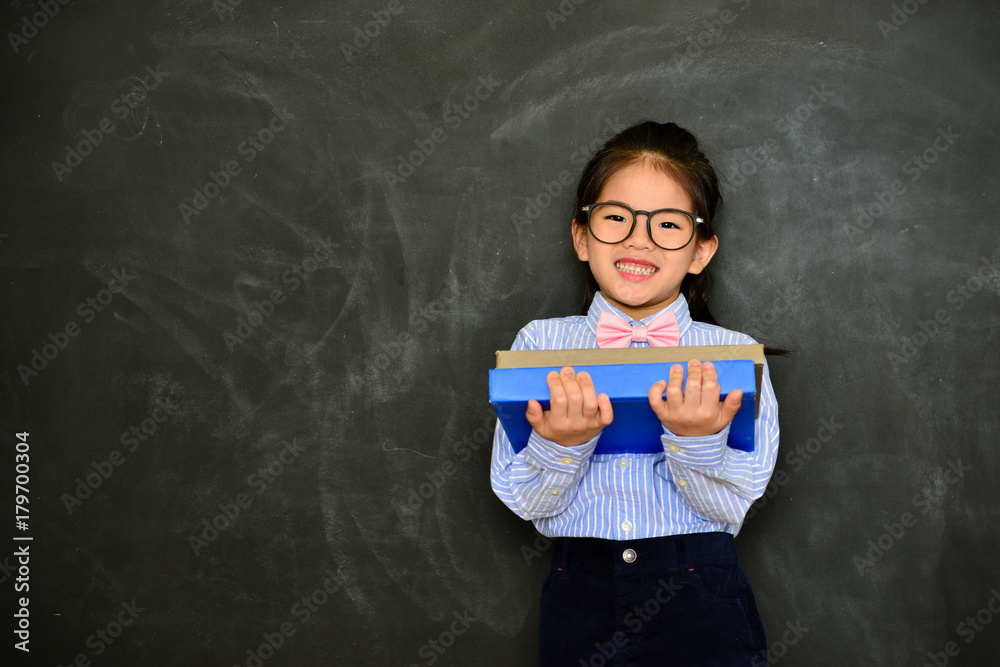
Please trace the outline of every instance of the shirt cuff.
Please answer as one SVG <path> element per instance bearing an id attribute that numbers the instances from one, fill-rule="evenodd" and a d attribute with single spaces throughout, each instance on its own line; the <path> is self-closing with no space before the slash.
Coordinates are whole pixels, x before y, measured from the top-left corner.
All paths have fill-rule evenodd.
<path id="1" fill-rule="evenodd" d="M 727 424 L 719 433 L 703 436 L 677 436 L 664 426 L 664 433 L 661 438 L 665 454 L 668 460 L 677 465 L 689 468 L 710 469 L 717 469 L 722 465 L 727 444 L 730 425 Z"/>
<path id="2" fill-rule="evenodd" d="M 540 436 L 536 431 L 532 430 L 525 450 L 525 462 L 539 469 L 555 473 L 573 474 L 588 460 L 595 450 L 600 434 L 589 441 L 580 445 L 570 447 L 566 447 Z"/>

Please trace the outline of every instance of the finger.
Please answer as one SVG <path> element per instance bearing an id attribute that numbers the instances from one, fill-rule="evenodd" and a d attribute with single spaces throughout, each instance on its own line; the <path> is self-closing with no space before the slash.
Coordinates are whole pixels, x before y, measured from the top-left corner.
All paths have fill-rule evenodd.
<path id="1" fill-rule="evenodd" d="M 686 404 L 697 406 L 701 404 L 703 370 L 701 362 L 695 359 L 689 361 L 688 366 L 688 375 L 686 384 L 684 388 L 684 399 Z"/>
<path id="2" fill-rule="evenodd" d="M 567 400 L 560 372 L 552 371 L 547 375 L 546 379 L 550 395 L 550 417 L 558 419 L 566 418 L 567 410 Z"/>
<path id="3" fill-rule="evenodd" d="M 540 404 L 537 400 L 531 399 L 528 402 L 526 413 L 526 418 L 530 425 L 536 432 L 541 433 L 544 425 L 544 412 Z"/>
<path id="4" fill-rule="evenodd" d="M 721 404 L 719 429 L 723 428 L 732 421 L 742 405 L 742 400 L 743 392 L 740 390 L 734 390 L 728 394 L 726 398 Z"/>
<path id="5" fill-rule="evenodd" d="M 680 409 L 684 401 L 684 395 L 682 389 L 682 385 L 684 378 L 684 370 L 682 365 L 678 364 L 674 364 L 671 368 L 669 377 L 665 392 L 667 405 L 668 409 Z"/>
<path id="6" fill-rule="evenodd" d="M 648 394 L 648 398 L 650 406 L 659 419 L 664 422 L 668 415 L 667 403 L 664 399 L 664 392 L 667 386 L 667 380 L 660 380 L 650 387 Z"/>
<path id="7" fill-rule="evenodd" d="M 564 367 L 559 375 L 567 398 L 567 413 L 570 418 L 578 416 L 582 411 L 582 405 L 583 401 L 582 392 L 573 369 L 569 367 Z"/>
<path id="8" fill-rule="evenodd" d="M 613 411 L 611 401 L 607 394 L 602 393 L 597 397 L 599 409 L 598 420 L 602 428 L 611 424 L 613 420 Z"/>
<path id="9" fill-rule="evenodd" d="M 596 389 L 591 378 L 586 371 L 576 374 L 577 383 L 581 393 L 583 415 L 588 418 L 597 415 L 599 411 L 599 404 Z"/>
<path id="10" fill-rule="evenodd" d="M 717 370 L 711 362 L 706 361 L 702 365 L 702 374 L 701 393 L 703 402 L 714 405 L 719 402 L 720 390 L 718 381 Z"/>

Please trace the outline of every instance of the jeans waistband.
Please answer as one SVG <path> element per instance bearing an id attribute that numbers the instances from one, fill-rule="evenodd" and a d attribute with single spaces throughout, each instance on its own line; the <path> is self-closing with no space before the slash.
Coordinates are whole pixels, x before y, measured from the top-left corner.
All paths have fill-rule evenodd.
<path id="1" fill-rule="evenodd" d="M 553 545 L 553 567 L 586 567 L 590 569 L 655 568 L 681 569 L 701 564 L 738 562 L 732 534 L 723 532 L 708 532 L 621 541 L 579 537 L 563 537 L 555 539 Z"/>

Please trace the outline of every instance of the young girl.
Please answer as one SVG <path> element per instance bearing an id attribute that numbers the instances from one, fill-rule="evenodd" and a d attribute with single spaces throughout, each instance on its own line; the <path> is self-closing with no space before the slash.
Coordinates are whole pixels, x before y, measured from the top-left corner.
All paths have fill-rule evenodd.
<path id="1" fill-rule="evenodd" d="M 542 667 L 621 665 L 766 665 L 766 638 L 749 583 L 737 560 L 733 540 L 751 503 L 763 494 L 774 467 L 778 444 L 777 406 L 765 364 L 753 452 L 727 448 L 728 428 L 742 397 L 734 391 L 722 402 L 714 365 L 691 360 L 682 392 L 683 366 L 674 364 L 668 377 L 649 388 L 649 403 L 663 424 L 662 453 L 594 455 L 603 428 L 615 419 L 610 401 L 585 373 L 566 368 L 549 374 L 550 410 L 531 400 L 526 415 L 533 429 L 526 447 L 516 454 L 501 425 L 496 428 L 491 473 L 493 490 L 507 506 L 553 540 L 552 565 L 543 585 L 540 610 L 540 654 Z M 613 346 L 754 344 L 752 338 L 716 325 L 707 310 L 708 265 L 719 245 L 712 226 L 721 198 L 717 176 L 692 134 L 671 123 L 644 122 L 615 135 L 589 162 L 580 180 L 571 231 L 576 254 L 588 267 L 598 289 L 585 316 L 532 321 L 518 333 L 511 349 L 574 349 Z"/>

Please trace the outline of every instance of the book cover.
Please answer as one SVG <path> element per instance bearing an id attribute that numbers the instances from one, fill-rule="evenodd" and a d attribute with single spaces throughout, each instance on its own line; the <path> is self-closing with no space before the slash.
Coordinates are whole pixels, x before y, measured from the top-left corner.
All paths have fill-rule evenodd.
<path id="1" fill-rule="evenodd" d="M 548 409 L 547 373 L 565 366 L 590 373 L 598 392 L 608 394 L 614 410 L 614 420 L 602 433 L 594 454 L 638 453 L 662 452 L 662 425 L 648 404 L 648 390 L 657 380 L 668 379 L 670 367 L 675 363 L 683 363 L 687 380 L 686 362 L 692 359 L 712 361 L 717 370 L 722 398 L 738 388 L 744 392 L 742 405 L 731 425 L 727 444 L 736 449 L 752 451 L 754 447 L 754 424 L 763 365 L 763 346 L 759 345 L 722 346 L 528 351 L 497 351 L 497 368 L 490 370 L 490 400 L 515 450 L 520 451 L 527 443 L 531 428 L 524 416 L 528 400 L 537 399 L 544 409 Z"/>

